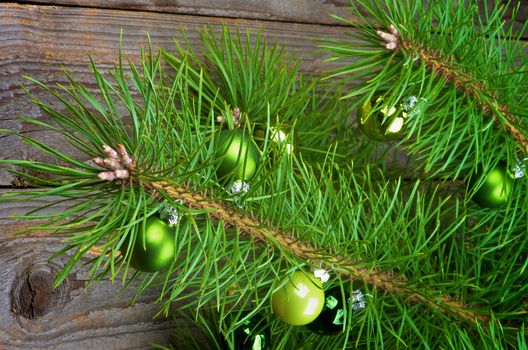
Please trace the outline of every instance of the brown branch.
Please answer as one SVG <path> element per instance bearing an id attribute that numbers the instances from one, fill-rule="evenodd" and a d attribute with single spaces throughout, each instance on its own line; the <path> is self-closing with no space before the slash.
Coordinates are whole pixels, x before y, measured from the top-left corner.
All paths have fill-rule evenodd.
<path id="1" fill-rule="evenodd" d="M 271 243 L 297 257 L 314 265 L 325 267 L 351 280 L 360 280 L 364 283 L 385 291 L 402 295 L 409 294 L 404 278 L 395 276 L 391 273 L 383 272 L 373 268 L 366 268 L 344 258 L 330 254 L 320 253 L 309 244 L 301 242 L 288 233 L 284 233 L 263 223 L 247 214 L 239 211 L 219 201 L 212 200 L 199 193 L 193 193 L 184 187 L 177 187 L 166 181 L 143 183 L 141 184 L 159 193 L 165 193 L 173 199 L 183 200 L 188 208 L 207 212 L 210 218 L 221 220 L 227 227 L 235 227 L 242 233 L 256 240 L 267 243 Z M 457 314 L 465 320 L 471 322 L 477 321 L 488 322 L 490 317 L 477 313 L 462 302 L 456 301 L 446 296 L 438 296 L 439 304 L 420 294 L 414 293 L 409 295 L 407 299 L 412 302 L 422 302 L 435 309 L 439 309 L 443 312 L 451 312 Z"/>
<path id="2" fill-rule="evenodd" d="M 202 194 L 194 192 L 183 186 L 176 186 L 168 181 L 142 181 L 137 179 L 137 171 L 135 163 L 130 157 L 122 145 L 117 145 L 118 152 L 114 152 L 109 146 L 104 147 L 109 158 L 103 160 L 99 159 L 94 160 L 95 164 L 99 164 L 106 169 L 97 176 L 102 180 L 107 175 L 100 175 L 125 169 L 127 177 L 109 176 L 103 180 L 110 181 L 133 181 L 150 190 L 155 195 L 167 195 L 174 200 L 183 201 L 188 208 L 207 212 L 209 217 L 221 221 L 227 227 L 235 227 L 241 233 L 250 237 L 255 240 L 274 245 L 280 249 L 284 250 L 297 257 L 314 265 L 327 268 L 353 281 L 358 280 L 382 290 L 404 296 L 407 295 L 407 300 L 411 302 L 421 302 L 444 313 L 450 312 L 458 315 L 468 322 L 480 321 L 489 322 L 489 316 L 478 313 L 462 302 L 454 300 L 447 296 L 437 296 L 438 303 L 427 298 L 423 295 L 415 292 L 410 292 L 405 283 L 405 278 L 396 276 L 390 272 L 383 272 L 377 269 L 360 266 L 357 262 L 331 253 L 323 253 L 314 247 L 295 238 L 293 234 L 281 231 L 221 201 L 213 200 Z M 96 250 L 89 253 L 102 253 Z M 113 160 L 117 160 L 119 164 L 114 164 Z"/>
<path id="3" fill-rule="evenodd" d="M 376 33 L 384 40 L 382 43 L 387 49 L 393 51 L 404 50 L 413 53 L 418 56 L 425 66 L 437 76 L 443 77 L 446 81 L 454 84 L 457 88 L 470 96 L 479 104 L 484 113 L 488 114 L 492 114 L 495 121 L 503 124 L 508 133 L 512 136 L 523 149 L 525 153 L 528 153 L 528 139 L 515 125 L 517 122 L 515 117 L 509 112 L 509 108 L 503 105 L 491 103 L 482 99 L 481 96 L 491 96 L 496 100 L 495 94 L 491 93 L 485 86 L 476 82 L 473 78 L 456 71 L 451 68 L 451 64 L 455 61 L 453 57 L 443 57 L 437 52 L 429 50 L 408 40 L 403 39 L 395 27 L 391 25 L 388 33 L 380 31 Z"/>

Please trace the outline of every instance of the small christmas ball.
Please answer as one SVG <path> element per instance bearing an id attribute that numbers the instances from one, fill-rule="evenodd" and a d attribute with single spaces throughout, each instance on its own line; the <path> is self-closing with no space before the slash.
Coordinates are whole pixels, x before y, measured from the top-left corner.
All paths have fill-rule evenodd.
<path id="1" fill-rule="evenodd" d="M 513 175 L 508 170 L 506 163 L 500 161 L 495 167 L 489 170 L 487 174 L 483 174 L 482 167 L 469 177 L 469 182 L 468 186 L 469 192 L 473 194 L 472 200 L 476 203 L 483 207 L 492 208 L 497 208 L 507 203 L 511 196 L 513 191 L 514 181 Z"/>
<path id="2" fill-rule="evenodd" d="M 324 305 L 324 293 L 321 281 L 309 274 L 301 271 L 296 271 L 286 283 L 272 294 L 271 299 L 273 313 L 280 319 L 289 324 L 297 326 L 305 325 L 315 320 L 322 310 Z"/>
<path id="3" fill-rule="evenodd" d="M 299 149 L 298 140 L 295 133 L 293 129 L 288 126 L 281 126 L 279 127 L 270 127 L 268 133 L 268 141 L 269 147 L 273 153 L 274 152 L 282 151 L 289 155 L 291 155 Z M 254 132 L 255 140 L 260 147 L 263 148 L 266 140 L 266 127 L 260 125 L 256 127 Z M 288 135 L 293 132 L 293 135 Z"/>
<path id="4" fill-rule="evenodd" d="M 128 247 L 129 241 L 125 241 L 121 249 L 121 253 L 124 257 L 128 253 L 130 256 L 130 265 L 138 270 L 146 272 L 153 272 L 161 270 L 168 267 L 174 260 L 175 256 L 175 228 L 171 228 L 166 222 L 155 216 L 151 216 L 143 223 L 139 227 L 131 252 L 128 251 Z"/>
<path id="5" fill-rule="evenodd" d="M 358 111 L 358 116 L 359 126 L 365 134 L 367 136 L 373 140 L 382 142 L 394 140 L 403 130 L 405 121 L 409 114 L 401 107 L 393 106 L 389 106 L 384 102 L 384 98 L 380 95 L 376 95 L 371 99 L 366 100 L 360 107 Z"/>
<path id="6" fill-rule="evenodd" d="M 325 297 L 324 308 L 318 317 L 312 322 L 307 325 L 307 328 L 316 333 L 323 335 L 332 335 L 343 331 L 343 326 L 347 318 L 347 305 L 343 304 L 343 299 L 340 287 L 336 287 L 325 293 Z"/>
<path id="7" fill-rule="evenodd" d="M 235 343 L 235 350 L 265 350 L 270 348 L 270 336 L 268 327 L 263 327 L 264 319 L 256 317 L 247 320 L 239 327 L 234 331 Z"/>
<path id="8" fill-rule="evenodd" d="M 218 176 L 224 179 L 248 181 L 254 176 L 260 161 L 260 153 L 257 146 L 245 130 L 222 130 L 217 138 L 215 157 L 219 163 L 217 170 Z"/>

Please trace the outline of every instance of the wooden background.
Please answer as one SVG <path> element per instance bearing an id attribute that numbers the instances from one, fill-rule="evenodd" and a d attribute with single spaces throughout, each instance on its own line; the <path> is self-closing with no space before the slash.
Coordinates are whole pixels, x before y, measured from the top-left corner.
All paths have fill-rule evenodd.
<path id="1" fill-rule="evenodd" d="M 318 72 L 327 68 L 313 38 L 345 38 L 345 31 L 353 31 L 330 18 L 330 12 L 346 16 L 346 0 L 135 0 L 29 0 L 16 2 L 0 3 L 0 128 L 6 128 L 42 139 L 61 147 L 60 141 L 49 134 L 16 119 L 21 116 L 47 120 L 43 113 L 32 105 L 20 86 L 26 74 L 47 84 L 64 83 L 65 78 L 61 70 L 61 65 L 71 72 L 75 78 L 91 87 L 95 86 L 88 67 L 90 54 L 101 69 L 112 68 L 117 58 L 119 43 L 119 31 L 123 31 L 123 50 L 136 63 L 140 46 L 146 42 L 145 33 L 149 33 L 155 46 L 171 49 L 181 27 L 185 27 L 192 42 L 197 42 L 197 29 L 209 24 L 217 28 L 224 22 L 244 28 L 261 28 L 268 37 L 286 45 L 297 57 L 302 58 L 301 70 L 305 72 Z M 65 258 L 48 262 L 49 256 L 63 246 L 59 239 L 38 233 L 14 237 L 13 232 L 22 229 L 24 224 L 8 217 L 19 214 L 46 203 L 45 198 L 40 202 L 26 202 L 13 206 L 0 205 L 0 267 L 0 349 L 145 349 L 151 342 L 166 343 L 169 330 L 177 326 L 172 320 L 152 319 L 158 308 L 153 302 L 158 292 L 154 290 L 144 293 L 133 306 L 128 303 L 131 293 L 118 294 L 122 287 L 106 282 L 86 288 L 86 268 L 78 267 L 64 286 L 54 291 L 50 287 L 54 274 L 65 262 Z M 0 135 L 0 159 L 11 158 L 45 160 L 12 136 Z M 5 193 L 18 184 L 12 175 L 0 169 L 0 191 Z M 527 18 L 528 6 L 523 6 L 521 18 Z M 40 92 L 35 91 L 35 95 L 50 100 Z"/>

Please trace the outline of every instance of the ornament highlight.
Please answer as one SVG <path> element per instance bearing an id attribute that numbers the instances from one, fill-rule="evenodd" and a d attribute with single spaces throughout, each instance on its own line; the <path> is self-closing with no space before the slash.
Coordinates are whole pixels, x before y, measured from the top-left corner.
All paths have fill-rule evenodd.
<path id="1" fill-rule="evenodd" d="M 361 290 L 353 290 L 351 296 L 346 300 L 346 304 L 343 303 L 343 297 L 341 293 L 341 288 L 338 286 L 325 293 L 325 304 L 323 309 L 319 316 L 312 322 L 307 325 L 307 328 L 312 331 L 321 335 L 333 335 L 343 331 L 347 320 L 347 311 L 350 304 L 353 311 L 358 311 L 363 310 L 366 306 L 366 301 L 364 297 L 370 295 L 361 293 Z"/>
<path id="2" fill-rule="evenodd" d="M 322 310 L 324 306 L 324 293 L 321 281 L 310 274 L 300 271 L 296 271 L 283 286 L 274 292 L 271 297 L 272 308 L 273 312 L 278 318 L 291 325 L 298 326 L 305 325 L 315 320 Z"/>
<path id="3" fill-rule="evenodd" d="M 175 255 L 175 230 L 169 226 L 166 222 L 155 216 L 151 216 L 143 223 L 141 223 L 133 243 L 132 251 L 128 251 L 129 247 L 129 240 L 125 241 L 121 249 L 122 256 L 130 255 L 130 266 L 140 271 L 147 272 L 152 272 L 159 271 L 169 266 L 174 261 Z"/>
<path id="4" fill-rule="evenodd" d="M 472 199 L 473 201 L 483 207 L 492 208 L 498 208 L 506 204 L 512 195 L 514 183 L 514 177 L 509 171 L 505 163 L 501 161 L 493 168 L 489 170 L 487 174 L 483 174 L 483 171 L 481 167 L 473 174 L 469 177 L 468 186 L 469 193 L 473 194 Z"/>
<path id="5" fill-rule="evenodd" d="M 215 157 L 218 163 L 217 173 L 219 177 L 224 179 L 248 181 L 254 176 L 258 167 L 260 160 L 260 153 L 257 146 L 246 131 L 238 130 L 224 130 L 219 133 L 216 140 L 216 148 Z"/>
<path id="6" fill-rule="evenodd" d="M 265 327 L 262 329 L 261 323 L 265 320 L 254 317 L 250 319 L 243 322 L 243 324 L 234 331 L 235 343 L 235 350 L 265 350 L 270 348 L 270 335 L 269 328 Z"/>
<path id="7" fill-rule="evenodd" d="M 307 325 L 307 328 L 316 333 L 323 335 L 332 335 L 341 332 L 347 319 L 347 306 L 343 302 L 343 298 L 341 293 L 341 289 L 339 286 L 333 288 L 325 294 L 325 300 L 324 307 L 319 316 L 312 322 Z"/>
<path id="8" fill-rule="evenodd" d="M 183 216 L 176 207 L 172 206 L 168 204 L 165 204 L 162 208 L 159 213 L 160 218 L 165 221 L 172 227 L 177 225 L 183 217 Z M 183 200 L 176 200 L 177 203 L 182 204 L 183 204 Z"/>
<path id="9" fill-rule="evenodd" d="M 516 164 L 512 167 L 511 171 L 513 174 L 515 179 L 521 178 L 525 176 L 526 176 L 526 166 L 528 159 L 528 158 L 525 158 L 521 160 L 517 159 Z"/>
<path id="10" fill-rule="evenodd" d="M 269 127 L 268 136 L 268 140 L 272 152 L 284 152 L 289 155 L 293 155 L 294 152 L 299 148 L 298 141 L 294 132 L 294 129 L 287 125 L 282 125 L 278 127 L 273 126 Z M 266 140 L 266 126 L 257 126 L 254 132 L 255 140 L 260 147 L 263 148 Z M 289 133 L 294 133 L 292 136 L 294 140 L 290 142 L 290 138 Z"/>
<path id="11" fill-rule="evenodd" d="M 326 283 L 330 278 L 330 274 L 329 274 L 328 270 L 322 269 L 314 269 L 313 271 L 314 277 L 318 278 L 322 283 Z"/>
<path id="12" fill-rule="evenodd" d="M 393 140 L 400 135 L 404 127 L 404 123 L 408 119 L 410 111 L 413 109 L 418 100 L 415 96 L 408 97 L 398 108 L 395 106 L 388 106 L 385 102 L 383 96 L 379 95 L 375 95 L 372 99 L 365 101 L 360 107 L 358 111 L 358 121 L 360 127 L 366 136 L 376 141 L 384 142 Z"/>
<path id="13" fill-rule="evenodd" d="M 241 195 L 248 193 L 250 186 L 248 182 L 238 180 L 233 182 L 231 186 L 228 190 L 227 192 L 232 195 Z"/>

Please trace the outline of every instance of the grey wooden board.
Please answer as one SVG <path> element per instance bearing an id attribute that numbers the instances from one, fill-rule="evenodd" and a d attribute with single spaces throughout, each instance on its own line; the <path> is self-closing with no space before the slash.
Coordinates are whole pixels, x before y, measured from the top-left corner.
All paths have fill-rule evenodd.
<path id="1" fill-rule="evenodd" d="M 44 4 L 70 5 L 85 7 L 138 10 L 147 11 L 169 13 L 203 15 L 209 16 L 252 19 L 324 24 L 341 24 L 330 17 L 330 13 L 345 16 L 350 12 L 346 10 L 348 4 L 348 0 L 181 0 L 177 1 L 161 0 L 139 0 L 135 1 L 125 0 L 31 0 L 26 2 Z"/>
<path id="2" fill-rule="evenodd" d="M 0 350 L 31 349 L 149 349 L 152 342 L 166 344 L 170 330 L 178 327 L 177 322 L 161 318 L 153 319 L 159 308 L 154 302 L 160 291 L 152 288 L 143 293 L 135 304 L 131 305 L 129 301 L 133 295 L 134 286 L 120 295 L 121 287 L 120 281 L 113 285 L 109 280 L 87 287 L 86 267 L 78 264 L 62 293 L 53 300 L 48 287 L 32 280 L 29 293 L 21 295 L 12 292 L 20 282 L 25 283 L 26 273 L 47 273 L 52 276 L 67 262 L 66 257 L 48 261 L 51 255 L 64 246 L 60 238 L 41 233 L 33 233 L 21 236 L 13 236 L 13 232 L 23 229 L 28 223 L 6 218 L 11 215 L 21 214 L 42 205 L 49 203 L 49 197 L 38 201 L 4 204 L 0 205 L 0 263 L 2 267 L 0 274 L 2 281 L 0 285 Z M 17 295 L 23 298 L 27 296 L 31 298 L 34 307 L 41 305 L 43 309 L 39 317 L 31 318 L 22 316 L 23 311 L 13 301 Z"/>
<path id="3" fill-rule="evenodd" d="M 223 19 L 210 17 L 167 14 L 149 12 L 91 9 L 70 7 L 9 4 L 0 4 L 0 97 L 0 127 L 23 133 L 47 142 L 65 151 L 69 150 L 63 142 L 53 134 L 16 119 L 21 116 L 47 121 L 46 117 L 25 95 L 20 85 L 24 82 L 23 75 L 31 76 L 47 84 L 65 83 L 66 79 L 61 69 L 61 64 L 79 81 L 93 89 L 94 81 L 89 68 L 89 54 L 102 71 L 111 69 L 117 61 L 119 45 L 119 32 L 123 31 L 122 47 L 125 54 L 134 62 L 138 62 L 141 45 L 147 45 L 146 32 L 150 34 L 153 45 L 170 50 L 174 46 L 173 37 L 180 38 L 179 27 L 186 28 L 191 44 L 199 44 L 197 29 L 209 24 L 218 30 L 224 21 L 243 30 L 260 27 L 270 40 L 286 45 L 293 56 L 302 59 L 300 70 L 304 72 L 317 73 L 332 66 L 323 62 L 323 54 L 318 52 L 318 44 L 313 38 L 345 38 L 344 28 L 335 26 L 244 20 Z M 16 159 L 48 160 L 23 144 L 14 136 L 0 135 L 0 159 Z M 29 90 L 47 102 L 54 100 L 30 83 Z M 0 186 L 10 185 L 14 177 L 2 170 L 0 176 Z"/>
<path id="4" fill-rule="evenodd" d="M 239 18 L 320 24 L 344 25 L 343 23 L 331 17 L 332 14 L 347 18 L 354 18 L 349 9 L 349 0 L 181 0 L 177 1 L 163 0 L 138 0 L 134 1 L 126 0 L 29 0 L 24 3 L 31 3 L 65 5 L 84 7 L 137 10 L 168 13 L 201 15 L 222 17 Z M 528 18 L 528 2 L 524 0 L 518 0 L 521 4 L 519 13 L 515 19 L 515 28 L 521 28 L 523 24 Z M 512 12 L 511 5 L 506 14 L 505 19 L 510 21 Z M 507 4 L 509 0 L 501 0 L 502 4 Z M 487 0 L 490 5 L 497 0 Z M 424 7 L 428 1 L 423 0 Z M 525 36 L 528 36 L 528 32 L 524 31 Z M 478 2 L 482 5 L 484 1 Z"/>

